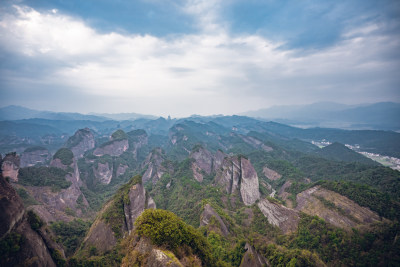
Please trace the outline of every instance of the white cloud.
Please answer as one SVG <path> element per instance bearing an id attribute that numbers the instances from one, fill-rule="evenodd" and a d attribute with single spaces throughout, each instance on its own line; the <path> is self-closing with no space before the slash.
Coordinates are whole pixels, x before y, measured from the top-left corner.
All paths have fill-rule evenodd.
<path id="1" fill-rule="evenodd" d="M 383 85 L 388 77 L 386 73 L 399 65 L 395 59 L 381 57 L 387 51 L 396 51 L 399 47 L 399 40 L 382 35 L 374 34 L 377 30 L 374 24 L 362 29 L 353 29 L 344 35 L 344 40 L 333 47 L 304 54 L 300 51 L 279 49 L 283 44 L 274 42 L 257 35 L 232 36 L 217 21 L 218 1 L 192 1 L 188 2 L 185 11 L 198 17 L 202 29 L 201 33 L 164 39 L 149 35 L 124 35 L 113 32 L 106 34 L 96 32 L 81 20 L 52 10 L 44 14 L 28 7 L 16 6 L 17 13 L 3 15 L 0 24 L 1 47 L 10 54 L 24 55 L 39 62 L 58 61 L 51 72 L 37 78 L 36 83 L 70 88 L 80 91 L 84 94 L 109 98 L 122 98 L 127 104 L 109 103 L 110 111 L 131 111 L 158 114 L 188 115 L 194 113 L 236 113 L 251 109 L 261 108 L 275 104 L 309 102 L 324 100 L 339 100 L 331 98 L 341 97 L 343 101 L 351 102 L 361 91 L 371 96 L 376 89 L 371 87 L 376 84 Z M 14 73 L 15 77 L 24 78 L 24 73 Z M 390 81 L 398 83 L 398 78 L 389 77 Z M 96 111 L 97 106 L 93 104 L 89 111 Z"/>

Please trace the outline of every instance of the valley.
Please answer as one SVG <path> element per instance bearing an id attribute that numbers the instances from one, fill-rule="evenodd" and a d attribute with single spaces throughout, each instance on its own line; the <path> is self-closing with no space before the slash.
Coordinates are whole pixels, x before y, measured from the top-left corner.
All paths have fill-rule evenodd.
<path id="1" fill-rule="evenodd" d="M 120 121 L 42 120 L 32 119 L 29 123 L 17 121 L 2 121 L 3 126 L 12 125 L 1 130 L 2 140 L 14 140 L 12 144 L 3 141 L 1 163 L 1 266 L 31 265 L 62 266 L 369 266 L 399 265 L 400 173 L 398 169 L 387 167 L 376 160 L 384 157 L 393 158 L 399 154 L 400 134 L 388 131 L 355 131 L 323 128 L 303 129 L 241 116 L 219 116 L 207 117 L 195 116 L 181 119 L 147 118 Z M 51 143 L 44 137 L 53 135 Z M 35 248 L 33 244 L 42 244 Z"/>

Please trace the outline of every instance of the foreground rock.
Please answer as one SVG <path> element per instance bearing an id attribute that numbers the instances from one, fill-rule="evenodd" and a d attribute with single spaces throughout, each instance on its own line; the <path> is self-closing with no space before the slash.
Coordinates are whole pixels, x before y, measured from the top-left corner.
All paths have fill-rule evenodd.
<path id="1" fill-rule="evenodd" d="M 56 247 L 49 237 L 41 229 L 33 230 L 28 222 L 28 217 L 25 211 L 21 200 L 15 191 L 0 174 L 0 193 L 1 197 L 0 202 L 0 241 L 11 242 L 13 243 L 14 248 L 10 251 L 3 247 L 2 249 L 4 253 L 0 259 L 0 266 L 47 266 L 52 267 L 57 265 L 51 255 L 58 254 L 59 259 L 65 258 L 62 251 L 58 250 L 56 253 Z"/>

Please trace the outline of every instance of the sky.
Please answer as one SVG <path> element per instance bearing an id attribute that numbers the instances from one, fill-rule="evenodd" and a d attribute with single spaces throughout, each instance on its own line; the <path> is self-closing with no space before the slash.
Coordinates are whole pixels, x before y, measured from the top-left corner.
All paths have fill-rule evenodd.
<path id="1" fill-rule="evenodd" d="M 304 0 L 300 1 L 272 0 L 54 0 L 1 0 L 0 5 L 0 107 L 18 105 L 41 110 L 87 113 L 91 112 L 106 113 L 132 112 L 164 116 L 182 117 L 192 115 L 233 114 L 280 105 L 295 105 L 329 101 L 347 104 L 371 103 L 386 101 L 400 102 L 400 0 Z"/>

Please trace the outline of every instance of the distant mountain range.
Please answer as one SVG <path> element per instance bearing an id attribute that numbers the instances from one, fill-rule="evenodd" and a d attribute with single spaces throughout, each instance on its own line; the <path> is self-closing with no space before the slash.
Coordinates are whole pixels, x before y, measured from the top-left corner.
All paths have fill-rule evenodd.
<path id="1" fill-rule="evenodd" d="M 368 129 L 391 130 L 397 131 L 400 130 L 400 103 L 388 102 L 384 102 L 371 104 L 355 105 L 347 105 L 330 102 L 321 102 L 308 105 L 276 106 L 269 108 L 246 112 L 241 114 L 242 115 L 270 120 L 301 127 L 324 127 L 350 129 Z"/>
<path id="2" fill-rule="evenodd" d="M 0 120 L 14 120 L 35 119 L 62 120 L 81 120 L 100 121 L 115 120 L 119 121 L 126 120 L 135 120 L 141 118 L 152 119 L 156 119 L 157 117 L 149 115 L 145 115 L 136 113 L 120 113 L 110 114 L 106 113 L 96 114 L 97 113 L 86 114 L 63 112 L 41 111 L 27 108 L 19 106 L 12 105 L 6 107 L 0 108 Z"/>

